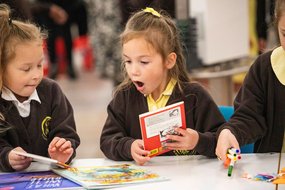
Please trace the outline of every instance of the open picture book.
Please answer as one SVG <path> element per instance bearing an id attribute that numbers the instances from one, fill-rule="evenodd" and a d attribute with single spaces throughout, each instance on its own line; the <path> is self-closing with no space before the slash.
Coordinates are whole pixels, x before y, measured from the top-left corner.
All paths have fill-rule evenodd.
<path id="1" fill-rule="evenodd" d="M 66 189 L 72 188 L 73 186 L 78 187 L 83 187 L 86 189 L 102 189 L 115 187 L 134 184 L 164 181 L 169 179 L 162 177 L 155 173 L 147 170 L 142 167 L 131 164 L 104 165 L 102 166 L 86 166 L 82 167 L 78 166 L 74 167 L 71 165 L 61 163 L 56 160 L 41 156 L 37 155 L 13 150 L 16 154 L 32 158 L 36 161 L 46 164 L 50 164 L 52 166 L 57 166 L 49 168 L 53 171 L 41 172 L 24 172 L 14 173 L 0 174 L 0 187 L 7 188 L 5 187 L 15 189 L 16 185 L 20 189 L 61 189 L 63 185 L 68 184 L 66 185 L 71 186 Z"/>
<path id="2" fill-rule="evenodd" d="M 166 136 L 169 135 L 178 135 L 174 128 L 181 128 L 186 129 L 186 124 L 185 113 L 184 102 L 177 102 L 179 103 L 172 104 L 154 111 L 149 112 L 141 114 L 139 116 L 142 138 L 144 142 L 144 149 L 150 151 L 150 157 L 156 156 L 164 153 L 171 150 L 166 148 L 165 143 L 169 142 Z"/>
<path id="3" fill-rule="evenodd" d="M 144 169 L 135 165 L 129 164 L 117 164 L 119 165 L 100 166 L 96 166 L 80 167 L 65 169 L 60 168 L 56 169 L 51 169 L 56 173 L 66 178 L 79 184 L 87 189 L 102 189 L 115 187 L 119 187 L 127 185 L 132 185 L 136 184 L 145 183 L 155 182 L 168 180 L 167 178 L 159 176 L 159 175 L 150 171 Z"/>

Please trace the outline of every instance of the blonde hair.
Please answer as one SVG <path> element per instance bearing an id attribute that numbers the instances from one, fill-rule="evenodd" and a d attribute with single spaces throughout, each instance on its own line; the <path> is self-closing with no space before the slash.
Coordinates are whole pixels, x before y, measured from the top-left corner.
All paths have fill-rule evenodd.
<path id="1" fill-rule="evenodd" d="M 180 38 L 180 33 L 173 20 L 169 15 L 162 11 L 157 15 L 147 11 L 141 10 L 132 15 L 128 21 L 126 25 L 125 29 L 120 36 L 121 44 L 122 45 L 130 40 L 143 36 L 146 41 L 152 45 L 155 49 L 162 57 L 164 61 L 166 60 L 168 55 L 172 52 L 176 53 L 177 57 L 176 63 L 174 67 L 169 71 L 169 77 L 176 79 L 180 90 L 181 90 L 181 84 L 184 82 L 190 82 L 186 69 L 186 65 Z M 128 76 L 125 68 L 123 63 L 121 66 L 123 71 L 124 79 L 122 83 L 117 87 L 115 91 L 115 96 L 119 90 L 125 89 L 131 86 L 132 82 Z"/>
<path id="2" fill-rule="evenodd" d="M 0 73 L 1 77 L 0 82 L 0 89 L 2 89 L 2 80 L 3 74 L 5 71 L 6 66 L 9 61 L 15 57 L 15 47 L 18 43 L 22 43 L 34 41 L 38 41 L 42 42 L 42 40 L 47 38 L 47 32 L 43 31 L 33 23 L 14 20 L 10 17 L 11 11 L 8 5 L 4 4 L 0 4 L 0 37 L 1 35 L 0 42 Z"/>
<path id="3" fill-rule="evenodd" d="M 12 128 L 12 124 L 11 126 L 10 123 L 8 123 L 5 119 L 4 115 L 1 113 L 0 114 L 0 136 L 4 133 Z"/>

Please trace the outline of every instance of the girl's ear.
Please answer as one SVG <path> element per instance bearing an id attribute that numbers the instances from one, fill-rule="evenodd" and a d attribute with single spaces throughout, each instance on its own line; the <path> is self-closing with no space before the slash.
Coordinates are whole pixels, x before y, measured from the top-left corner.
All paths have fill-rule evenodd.
<path id="1" fill-rule="evenodd" d="M 166 64 L 166 68 L 168 69 L 172 69 L 176 63 L 177 56 L 176 53 L 172 52 L 167 56 Z"/>

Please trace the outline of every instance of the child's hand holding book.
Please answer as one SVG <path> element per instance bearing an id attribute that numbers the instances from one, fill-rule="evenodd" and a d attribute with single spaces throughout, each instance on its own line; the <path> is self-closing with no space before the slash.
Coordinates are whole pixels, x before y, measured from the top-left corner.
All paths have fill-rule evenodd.
<path id="1" fill-rule="evenodd" d="M 17 147 L 10 151 L 8 155 L 9 162 L 12 168 L 16 171 L 24 170 L 25 169 L 29 167 L 32 161 L 32 158 L 21 155 L 16 153 L 17 152 L 21 152 L 26 153 L 21 147 Z"/>
<path id="2" fill-rule="evenodd" d="M 199 135 L 198 132 L 192 129 L 188 128 L 186 130 L 181 128 L 175 128 L 175 131 L 180 135 L 174 135 L 176 134 L 171 135 L 167 135 L 167 139 L 168 139 L 167 143 L 165 144 L 168 149 L 173 150 L 190 150 L 194 149 L 197 144 L 199 139 Z"/>
<path id="3" fill-rule="evenodd" d="M 138 165 L 143 165 L 150 160 L 150 157 L 148 156 L 150 153 L 149 151 L 145 150 L 144 149 L 143 140 L 139 139 L 138 139 L 134 141 L 131 146 L 131 153 L 134 160 Z"/>

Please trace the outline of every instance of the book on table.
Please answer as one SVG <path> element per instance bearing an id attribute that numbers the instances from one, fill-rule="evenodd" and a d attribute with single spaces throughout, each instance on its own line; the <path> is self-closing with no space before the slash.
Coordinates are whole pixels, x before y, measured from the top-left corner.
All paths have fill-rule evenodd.
<path id="1" fill-rule="evenodd" d="M 141 165 L 141 167 L 131 164 L 115 164 L 117 165 L 99 166 L 90 166 L 80 167 L 65 169 L 60 168 L 56 169 L 51 169 L 56 173 L 74 182 L 79 184 L 87 189 L 101 189 L 119 187 L 136 184 L 156 182 L 168 180 L 168 179 L 157 174 L 151 171 L 146 170 Z"/>
<path id="2" fill-rule="evenodd" d="M 8 173 L 0 174 L 0 189 L 6 190 L 10 189 L 17 190 L 37 190 L 42 189 L 40 190 L 46 189 L 44 190 L 51 189 L 84 189 L 84 188 L 80 186 L 80 185 L 61 176 L 51 171 L 39 171 L 35 172 L 20 172 Z"/>
<path id="3" fill-rule="evenodd" d="M 186 129 L 186 125 L 185 112 L 184 103 L 185 102 L 181 101 L 153 111 L 141 114 L 139 116 L 142 138 L 144 142 L 144 149 L 150 151 L 149 157 L 152 157 L 170 151 L 165 145 L 169 140 L 167 139 L 167 135 L 179 135 L 174 129 L 179 127 L 185 129 Z"/>
<path id="4" fill-rule="evenodd" d="M 45 157 L 33 154 L 23 152 L 15 151 L 16 154 L 32 158 L 36 161 L 46 164 L 50 164 L 51 171 L 33 172 L 20 172 L 0 174 L 0 188 L 11 189 L 62 189 L 64 188 L 69 189 L 73 188 L 80 189 L 83 187 L 87 189 L 102 189 L 115 187 L 134 184 L 164 181 L 168 179 L 157 174 L 142 167 L 131 164 L 102 165 L 98 166 L 93 166 L 93 165 L 81 167 L 73 167 L 72 165 L 60 164 L 55 160 Z"/>

